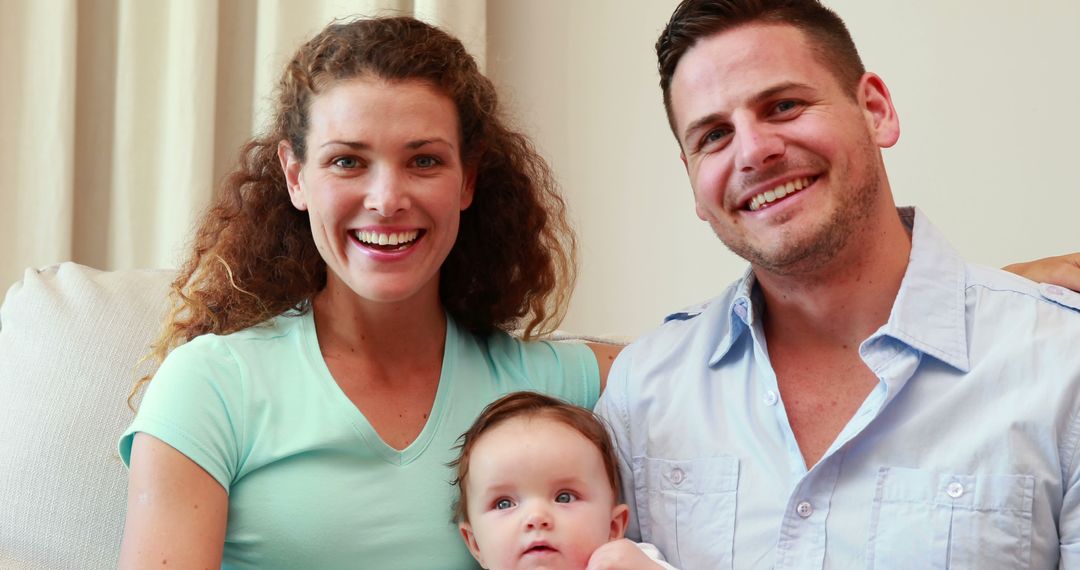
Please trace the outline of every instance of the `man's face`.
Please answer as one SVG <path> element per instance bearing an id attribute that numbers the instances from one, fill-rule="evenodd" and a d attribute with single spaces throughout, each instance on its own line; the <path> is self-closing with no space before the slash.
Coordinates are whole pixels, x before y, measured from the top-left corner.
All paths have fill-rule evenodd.
<path id="1" fill-rule="evenodd" d="M 891 195 L 881 189 L 887 185 L 878 147 L 893 145 L 899 133 L 889 94 L 877 76 L 864 75 L 855 94 L 846 91 L 815 55 L 803 32 L 786 25 L 746 25 L 703 39 L 683 56 L 672 79 L 671 98 L 674 120 L 694 194 L 697 213 L 732 251 L 764 270 L 783 275 L 811 272 L 827 263 L 850 242 L 852 235 L 873 226 L 875 214 L 891 210 Z"/>

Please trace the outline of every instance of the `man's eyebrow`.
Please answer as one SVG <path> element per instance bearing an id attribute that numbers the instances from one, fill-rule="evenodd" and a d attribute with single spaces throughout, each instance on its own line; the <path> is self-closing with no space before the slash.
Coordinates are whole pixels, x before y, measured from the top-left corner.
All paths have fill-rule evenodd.
<path id="1" fill-rule="evenodd" d="M 715 113 L 711 113 L 690 123 L 684 131 L 683 140 L 684 147 L 689 141 L 692 134 L 706 125 L 714 123 L 726 118 L 726 114 L 717 112 Z"/>
<path id="2" fill-rule="evenodd" d="M 811 88 L 806 84 L 792 81 L 788 81 L 770 87 L 754 95 L 749 101 L 750 105 L 755 105 L 772 98 L 781 93 L 792 89 Z M 724 113 L 716 112 L 718 113 L 711 113 L 690 123 L 684 131 L 683 139 L 685 144 L 695 131 L 706 125 L 725 119 L 728 116 Z"/>

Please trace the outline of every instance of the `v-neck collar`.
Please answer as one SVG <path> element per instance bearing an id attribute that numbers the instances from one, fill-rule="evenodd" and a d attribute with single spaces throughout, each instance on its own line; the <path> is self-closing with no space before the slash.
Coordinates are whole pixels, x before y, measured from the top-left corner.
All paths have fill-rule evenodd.
<path id="1" fill-rule="evenodd" d="M 386 443 L 378 434 L 370 422 L 344 392 L 335 380 L 322 356 L 314 321 L 313 311 L 309 311 L 301 316 L 305 354 L 317 376 L 314 380 L 324 385 L 328 390 L 334 405 L 343 411 L 364 443 L 381 458 L 389 463 L 404 466 L 420 457 L 432 441 L 440 426 L 453 380 L 459 346 L 459 332 L 452 318 L 446 314 L 446 332 L 441 369 L 435 398 L 426 423 L 416 438 L 406 448 L 399 450 Z"/>

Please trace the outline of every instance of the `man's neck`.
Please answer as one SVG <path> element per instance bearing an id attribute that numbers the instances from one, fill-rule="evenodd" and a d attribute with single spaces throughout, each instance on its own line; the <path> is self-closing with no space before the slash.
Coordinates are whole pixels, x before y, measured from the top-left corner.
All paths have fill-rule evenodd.
<path id="1" fill-rule="evenodd" d="M 846 248 L 823 266 L 807 274 L 781 275 L 755 268 L 755 273 L 765 301 L 764 321 L 770 344 L 775 342 L 794 343 L 799 345 L 822 344 L 847 347 L 856 346 L 886 322 L 906 270 L 911 247 L 911 237 L 895 212 L 880 223 L 866 229 L 863 235 L 852 236 Z"/>
<path id="2" fill-rule="evenodd" d="M 808 468 L 818 462 L 873 388 L 877 380 L 861 359 L 858 349 L 861 342 L 886 323 L 906 270 L 911 247 L 910 237 L 893 209 L 889 215 L 881 215 L 851 236 L 840 252 L 822 266 L 798 275 L 783 275 L 755 270 L 765 301 L 764 326 L 769 355 L 793 433 Z"/>

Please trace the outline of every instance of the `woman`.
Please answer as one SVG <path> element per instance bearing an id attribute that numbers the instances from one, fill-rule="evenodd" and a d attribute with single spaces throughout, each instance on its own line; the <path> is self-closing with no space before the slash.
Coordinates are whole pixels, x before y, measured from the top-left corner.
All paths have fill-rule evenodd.
<path id="1" fill-rule="evenodd" d="M 334 23 L 300 49 L 282 75 L 273 128 L 244 147 L 242 162 L 198 230 L 191 256 L 172 286 L 177 305 L 155 350 L 164 361 L 147 390 L 137 417 L 119 444 L 130 469 L 129 502 L 120 566 L 338 567 L 461 568 L 475 565 L 450 519 L 452 446 L 486 404 L 513 390 L 537 389 L 585 406 L 594 405 L 609 357 L 602 348 L 519 341 L 502 331 L 522 325 L 526 338 L 557 325 L 573 282 L 573 237 L 546 164 L 524 137 L 504 127 L 493 88 L 457 39 L 409 17 Z"/>

